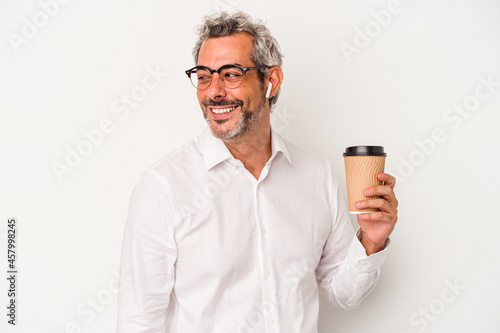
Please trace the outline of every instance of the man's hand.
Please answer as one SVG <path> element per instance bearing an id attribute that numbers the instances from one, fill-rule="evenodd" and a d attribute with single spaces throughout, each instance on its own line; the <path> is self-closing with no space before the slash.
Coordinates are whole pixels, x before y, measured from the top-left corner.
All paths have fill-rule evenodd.
<path id="1" fill-rule="evenodd" d="M 393 191 L 396 181 L 394 177 L 388 174 L 380 173 L 376 177 L 383 182 L 383 185 L 368 188 L 364 190 L 363 194 L 368 197 L 373 196 L 380 196 L 380 198 L 359 201 L 355 203 L 356 208 L 360 209 L 369 208 L 377 208 L 381 210 L 378 212 L 359 214 L 357 218 L 362 231 L 362 237 L 361 242 L 365 249 L 368 256 L 383 249 L 387 239 L 393 230 L 397 219 L 397 210 L 398 202 Z"/>

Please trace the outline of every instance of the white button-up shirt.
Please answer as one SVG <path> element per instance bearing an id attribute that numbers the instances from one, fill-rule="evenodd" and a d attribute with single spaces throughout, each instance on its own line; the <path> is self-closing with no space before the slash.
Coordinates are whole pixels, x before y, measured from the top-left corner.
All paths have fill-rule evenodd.
<path id="1" fill-rule="evenodd" d="M 153 333 L 161 332 L 184 333 L 247 333 L 256 332 L 317 333 L 318 307 L 318 285 L 325 289 L 331 303 L 347 310 L 354 309 L 376 284 L 387 250 L 368 257 L 353 231 L 344 202 L 328 161 L 305 151 L 272 133 L 272 155 L 257 180 L 230 152 L 221 140 L 214 138 L 208 128 L 203 134 L 158 162 L 140 178 L 131 198 L 123 245 L 120 290 L 118 300 L 118 333 Z M 172 323 L 164 325 L 168 306 Z"/>

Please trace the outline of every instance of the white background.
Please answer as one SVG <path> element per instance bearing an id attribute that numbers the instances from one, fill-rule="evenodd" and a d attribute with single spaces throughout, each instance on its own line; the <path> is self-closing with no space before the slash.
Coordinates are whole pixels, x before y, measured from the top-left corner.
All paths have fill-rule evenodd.
<path id="1" fill-rule="evenodd" d="M 392 237 L 394 243 L 377 288 L 356 311 L 347 313 L 329 306 L 322 296 L 319 332 L 390 332 L 499 332 L 500 324 L 498 235 L 500 231 L 498 191 L 500 187 L 500 130 L 500 2 L 492 0 L 402 0 L 391 7 L 388 1 L 292 1 L 288 0 L 124 1 L 71 1 L 47 7 L 52 16 L 44 14 L 41 4 L 55 1 L 0 1 L 0 138 L 0 268 L 6 273 L 7 218 L 18 217 L 18 274 L 17 326 L 7 325 L 7 280 L 0 279 L 0 331 L 50 333 L 75 332 L 114 332 L 116 317 L 116 278 L 129 196 L 140 174 L 158 159 L 201 132 L 205 125 L 193 89 L 183 71 L 193 65 L 191 50 L 196 39 L 195 28 L 206 14 L 221 9 L 240 9 L 265 21 L 283 50 L 285 79 L 273 122 L 285 138 L 329 158 L 343 182 L 344 177 L 342 151 L 347 146 L 361 144 L 384 145 L 388 154 L 386 171 L 398 177 L 396 191 L 400 204 L 399 221 Z M 66 165 L 67 149 L 85 148 L 84 131 L 93 131 L 106 118 L 113 126 L 78 163 L 58 179 L 53 164 Z M 123 94 L 139 93 L 148 69 L 169 73 L 126 115 L 113 112 Z M 452 112 L 455 105 L 469 104 L 462 115 Z M 495 82 L 488 92 L 481 78 Z M 341 48 L 356 47 L 356 53 L 346 54 Z M 440 142 L 429 143 L 435 132 Z"/>

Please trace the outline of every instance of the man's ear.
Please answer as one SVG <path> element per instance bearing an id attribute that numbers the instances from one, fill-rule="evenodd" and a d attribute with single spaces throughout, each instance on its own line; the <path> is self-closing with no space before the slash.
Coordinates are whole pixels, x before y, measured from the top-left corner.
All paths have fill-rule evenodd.
<path id="1" fill-rule="evenodd" d="M 269 69 L 269 73 L 268 78 L 269 78 L 268 89 L 266 93 L 266 98 L 270 98 L 275 95 L 279 88 L 283 80 L 283 73 L 280 67 L 276 66 L 274 66 Z"/>

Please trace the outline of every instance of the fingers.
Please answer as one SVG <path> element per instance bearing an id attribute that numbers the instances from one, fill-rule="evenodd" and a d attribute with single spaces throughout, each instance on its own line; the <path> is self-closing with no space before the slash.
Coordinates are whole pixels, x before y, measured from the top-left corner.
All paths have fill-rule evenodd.
<path id="1" fill-rule="evenodd" d="M 382 185 L 378 186 L 372 187 L 366 189 L 363 191 L 363 195 L 367 197 L 376 196 L 380 196 L 390 198 L 394 197 L 394 192 L 392 188 L 390 186 L 386 185 Z"/>
<path id="2" fill-rule="evenodd" d="M 393 211 L 382 211 L 359 214 L 358 213 L 358 218 L 365 221 L 375 221 L 385 223 L 389 223 L 393 225 L 397 222 L 398 218 L 397 213 L 397 209 Z"/>
<path id="3" fill-rule="evenodd" d="M 377 176 L 378 179 L 384 183 L 384 185 L 387 185 L 394 189 L 396 182 L 396 178 L 388 174 L 384 173 L 379 173 Z"/>
<path id="4" fill-rule="evenodd" d="M 376 208 L 383 211 L 389 211 L 393 209 L 389 201 L 382 198 L 378 198 L 380 199 L 371 199 L 367 200 L 359 201 L 355 203 L 355 207 L 358 209 L 372 208 Z"/>
<path id="5" fill-rule="evenodd" d="M 371 187 L 364 190 L 363 195 L 367 197 L 376 196 L 380 196 L 392 202 L 396 202 L 397 207 L 397 201 L 395 195 L 393 191 L 396 181 L 394 177 L 388 174 L 383 173 L 379 173 L 377 176 L 380 181 L 383 181 L 383 185 Z"/>
<path id="6" fill-rule="evenodd" d="M 379 209 L 380 212 L 368 214 L 361 214 L 359 217 L 363 220 L 382 220 L 386 222 L 396 222 L 393 220 L 397 220 L 397 213 L 398 201 L 393 190 L 396 180 L 393 176 L 383 173 L 379 173 L 378 176 L 379 180 L 384 181 L 384 185 L 376 186 L 368 188 L 363 191 L 363 195 L 367 197 L 375 197 L 375 198 L 359 201 L 355 203 L 356 208 L 361 209 L 372 208 Z"/>
<path id="7" fill-rule="evenodd" d="M 364 220 L 380 220 L 383 222 L 396 222 L 398 210 L 397 209 L 397 200 L 391 201 L 381 198 L 377 199 L 372 199 L 361 201 L 355 203 L 356 208 L 360 209 L 371 208 L 379 209 L 380 212 L 362 214 L 361 213 L 359 217 Z"/>
<path id="8" fill-rule="evenodd" d="M 394 223 L 397 221 L 397 213 L 398 201 L 393 190 L 396 181 L 394 177 L 388 174 L 380 173 L 378 175 L 379 180 L 384 181 L 384 185 L 376 186 L 365 189 L 362 194 L 368 197 L 376 197 L 370 199 L 359 201 L 355 203 L 356 208 L 360 209 L 373 208 L 380 210 L 380 212 L 368 214 L 362 214 L 359 216 L 361 220 L 370 221 L 378 221 Z"/>
<path id="9" fill-rule="evenodd" d="M 358 217 L 360 220 L 367 221 L 375 221 L 384 223 L 390 223 L 392 222 L 392 218 L 390 214 L 385 213 L 381 211 L 378 212 L 368 213 L 359 214 Z"/>
<path id="10" fill-rule="evenodd" d="M 379 180 L 383 182 L 383 185 L 368 188 L 363 191 L 364 196 L 373 198 L 356 202 L 355 205 L 357 209 L 374 208 L 380 210 L 376 212 L 365 213 L 357 215 L 358 221 L 363 233 L 362 243 L 366 250 L 367 254 L 374 253 L 380 250 L 394 228 L 397 221 L 397 209 L 398 203 L 393 190 L 396 182 L 395 178 L 389 174 L 379 173 L 377 176 Z"/>

